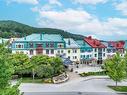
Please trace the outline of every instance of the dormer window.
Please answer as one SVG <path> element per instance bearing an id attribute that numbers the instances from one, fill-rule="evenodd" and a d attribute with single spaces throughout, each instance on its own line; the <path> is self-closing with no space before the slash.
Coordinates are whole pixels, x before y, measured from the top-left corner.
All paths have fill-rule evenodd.
<path id="1" fill-rule="evenodd" d="M 21 48 L 21 45 L 18 45 L 18 48 Z"/>
<path id="2" fill-rule="evenodd" d="M 51 43 L 50 46 L 52 49 L 54 47 L 54 43 Z"/>
<path id="3" fill-rule="evenodd" d="M 46 47 L 49 47 L 49 43 L 46 43 Z"/>
<path id="4" fill-rule="evenodd" d="M 30 43 L 30 48 L 33 48 L 33 43 Z"/>

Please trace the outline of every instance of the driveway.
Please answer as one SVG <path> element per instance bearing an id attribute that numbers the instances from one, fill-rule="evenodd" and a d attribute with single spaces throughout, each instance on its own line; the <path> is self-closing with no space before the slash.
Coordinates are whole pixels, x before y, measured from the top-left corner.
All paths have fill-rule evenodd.
<path id="1" fill-rule="evenodd" d="M 107 87 L 107 85 L 115 85 L 115 82 L 114 82 L 109 79 L 97 79 L 93 78 L 95 79 L 89 79 L 85 80 L 84 78 L 84 80 L 80 79 L 79 80 L 75 80 L 61 84 L 36 84 L 26 83 L 22 83 L 19 88 L 20 88 L 21 92 L 101 92 L 105 93 L 104 92 L 106 93 L 111 92 L 109 93 L 114 93 L 116 92 Z M 119 83 L 119 85 L 127 85 L 127 82 L 121 82 L 123 83 Z"/>

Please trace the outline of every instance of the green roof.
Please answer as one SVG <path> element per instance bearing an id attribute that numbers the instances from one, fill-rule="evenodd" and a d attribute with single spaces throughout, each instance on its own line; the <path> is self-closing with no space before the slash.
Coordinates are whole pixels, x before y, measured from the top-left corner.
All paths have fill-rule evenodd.
<path id="1" fill-rule="evenodd" d="M 27 41 L 25 42 L 32 41 L 38 41 L 51 42 L 63 42 L 64 41 L 62 36 L 61 35 L 53 34 L 31 34 L 31 35 L 21 38 L 19 38 L 15 41 L 17 42 L 18 41 L 23 42 Z"/>

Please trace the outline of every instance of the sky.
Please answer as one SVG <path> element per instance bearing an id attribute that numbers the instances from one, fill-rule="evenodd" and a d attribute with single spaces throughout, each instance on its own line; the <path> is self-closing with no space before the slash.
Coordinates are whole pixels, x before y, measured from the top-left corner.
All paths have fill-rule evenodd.
<path id="1" fill-rule="evenodd" d="M 29 25 L 31 26 L 45 28 L 55 28 L 62 29 L 71 33 L 84 35 L 85 36 L 92 36 L 95 38 L 105 40 L 127 40 L 127 0 L 0 0 L 0 20 L 12 20 Z"/>

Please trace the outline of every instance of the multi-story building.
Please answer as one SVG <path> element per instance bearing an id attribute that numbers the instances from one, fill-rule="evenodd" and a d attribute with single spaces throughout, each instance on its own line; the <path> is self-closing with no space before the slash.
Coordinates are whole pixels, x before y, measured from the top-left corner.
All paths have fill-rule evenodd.
<path id="1" fill-rule="evenodd" d="M 85 37 L 84 40 L 86 43 L 92 47 L 92 58 L 97 61 L 94 63 L 101 64 L 102 64 L 103 60 L 105 60 L 107 57 L 106 53 L 107 49 L 106 50 L 107 47 L 102 43 L 100 43 L 102 42 L 96 39 L 93 39 L 90 35 L 89 37 Z"/>
<path id="2" fill-rule="evenodd" d="M 113 41 L 109 41 L 107 42 L 103 42 L 107 47 L 107 58 L 109 58 L 113 57 L 116 53 L 117 52 L 119 52 L 122 58 L 124 56 L 125 52 L 124 45 L 125 47 L 125 42 L 123 41 L 115 41 L 117 42 Z"/>
<path id="3" fill-rule="evenodd" d="M 14 41 L 13 40 L 12 47 L 12 53 L 22 53 L 26 54 L 30 57 L 34 55 L 41 54 L 47 55 L 50 56 L 55 56 L 60 52 L 62 52 L 65 48 L 65 42 L 62 36 L 61 35 L 51 34 L 31 34 L 31 35 L 21 38 L 19 38 Z"/>
<path id="4" fill-rule="evenodd" d="M 75 62 L 79 62 L 80 64 L 80 48 L 78 44 L 75 42 L 77 41 L 75 41 L 71 38 L 65 38 L 64 40 L 66 43 L 66 48 L 64 53 L 65 53 L 66 58 L 68 58 L 72 61 Z"/>
<path id="5" fill-rule="evenodd" d="M 76 41 L 80 47 L 80 63 L 83 64 L 89 64 L 95 61 L 94 60 L 92 57 L 92 47 L 87 43 L 83 40 L 78 40 Z"/>

